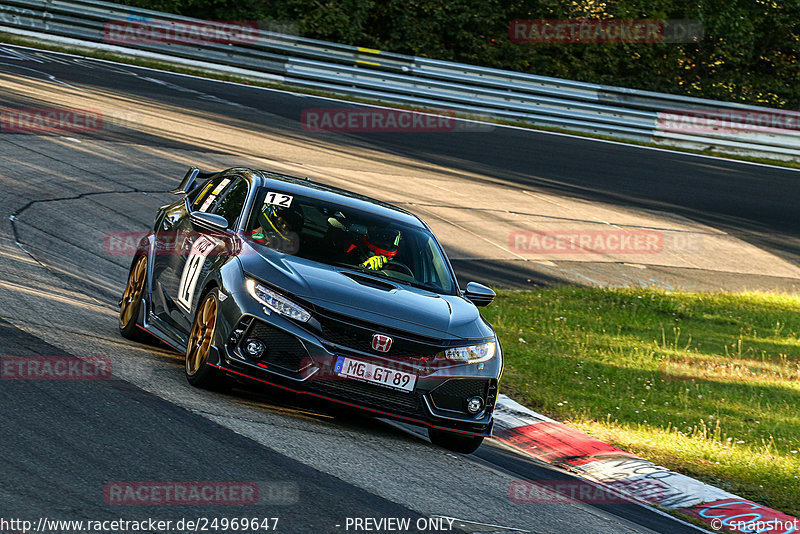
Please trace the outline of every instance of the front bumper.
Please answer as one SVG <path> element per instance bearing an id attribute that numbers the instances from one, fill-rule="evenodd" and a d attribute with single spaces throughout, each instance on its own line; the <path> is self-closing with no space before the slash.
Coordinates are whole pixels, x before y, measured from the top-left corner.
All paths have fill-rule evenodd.
<path id="1" fill-rule="evenodd" d="M 232 375 L 305 395 L 359 408 L 374 414 L 425 426 L 472 435 L 491 436 L 493 420 L 492 416 L 497 396 L 502 357 L 500 350 L 494 359 L 484 364 L 454 364 L 411 357 L 395 358 L 369 353 L 329 341 L 321 336 L 322 328 L 315 332 L 314 323 L 301 325 L 246 302 L 239 321 L 231 326 L 224 340 L 217 340 L 221 359 L 214 366 Z M 339 355 L 414 374 L 417 378 L 413 392 L 408 392 L 337 375 L 333 370 Z M 259 357 L 253 357 L 244 350 L 245 343 L 258 339 L 266 349 Z M 478 395 L 483 401 L 483 409 L 477 414 L 470 414 L 466 408 L 466 399 Z"/>

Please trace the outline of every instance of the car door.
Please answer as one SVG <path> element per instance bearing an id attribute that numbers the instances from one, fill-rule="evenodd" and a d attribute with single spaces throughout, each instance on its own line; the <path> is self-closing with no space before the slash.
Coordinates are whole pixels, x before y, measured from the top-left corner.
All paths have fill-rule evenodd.
<path id="1" fill-rule="evenodd" d="M 193 234 L 194 238 L 189 246 L 189 250 L 180 269 L 181 274 L 174 298 L 179 312 L 177 319 L 178 325 L 181 330 L 188 333 L 194 318 L 194 311 L 205 281 L 210 274 L 220 269 L 222 265 L 229 260 L 232 249 L 231 238 L 241 218 L 249 188 L 247 180 L 239 176 L 231 176 L 229 182 L 225 179 L 214 187 L 211 192 L 220 190 L 215 199 L 196 201 L 192 205 L 206 206 L 206 212 L 221 216 L 228 222 L 227 232 L 205 230 L 195 224 Z"/>
<path id="2" fill-rule="evenodd" d="M 154 276 L 152 309 L 157 318 L 170 327 L 183 331 L 185 327 L 185 314 L 191 312 L 180 305 L 177 298 L 181 293 L 181 284 L 188 258 L 192 254 L 198 234 L 190 219 L 191 211 L 199 211 L 210 212 L 214 203 L 224 191 L 234 180 L 235 176 L 228 173 L 222 173 L 186 196 L 168 207 L 156 231 L 156 252 L 154 262 Z"/>

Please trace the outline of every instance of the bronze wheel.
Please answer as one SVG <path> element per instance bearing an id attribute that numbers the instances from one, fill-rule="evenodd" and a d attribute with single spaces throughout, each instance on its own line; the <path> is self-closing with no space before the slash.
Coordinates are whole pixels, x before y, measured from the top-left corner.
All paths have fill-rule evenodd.
<path id="1" fill-rule="evenodd" d="M 137 260 L 130 272 L 125 290 L 120 303 L 119 326 L 121 332 L 123 336 L 133 339 L 138 338 L 138 332 L 136 324 L 143 295 L 147 276 L 147 256 L 140 256 Z"/>
<path id="2" fill-rule="evenodd" d="M 196 374 L 200 368 L 208 359 L 208 352 L 213 340 L 217 317 L 217 302 L 213 295 L 209 294 L 203 302 L 197 313 L 190 335 L 187 347 L 186 360 L 186 373 L 191 376 Z"/>
<path id="3" fill-rule="evenodd" d="M 213 289 L 203 297 L 196 313 L 187 345 L 185 364 L 185 370 L 188 381 L 195 386 L 204 388 L 215 389 L 222 386 L 223 382 L 219 378 L 217 370 L 205 364 L 209 361 L 210 352 L 214 339 L 219 310 L 218 290 Z"/>

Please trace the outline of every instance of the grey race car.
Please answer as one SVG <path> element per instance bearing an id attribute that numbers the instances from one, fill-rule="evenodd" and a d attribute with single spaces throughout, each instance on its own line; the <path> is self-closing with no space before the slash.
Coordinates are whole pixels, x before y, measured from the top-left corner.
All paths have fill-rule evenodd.
<path id="1" fill-rule="evenodd" d="M 337 188 L 272 172 L 240 168 L 205 174 L 192 166 L 175 192 L 181 199 L 159 208 L 153 228 L 139 243 L 120 305 L 120 331 L 127 338 L 140 338 L 144 330 L 186 355 L 186 377 L 193 386 L 212 387 L 232 378 L 273 386 L 387 417 L 427 426 L 431 441 L 452 450 L 472 453 L 492 430 L 492 416 L 503 366 L 502 349 L 493 329 L 476 308 L 490 304 L 496 295 L 489 288 L 473 282 L 460 290 L 448 259 L 428 226 L 415 215 L 391 205 Z"/>

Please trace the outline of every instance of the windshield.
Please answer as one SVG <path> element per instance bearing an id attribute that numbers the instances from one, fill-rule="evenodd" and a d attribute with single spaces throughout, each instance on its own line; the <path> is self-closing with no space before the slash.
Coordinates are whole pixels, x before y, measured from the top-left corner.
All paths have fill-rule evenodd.
<path id="1" fill-rule="evenodd" d="M 246 235 L 257 244 L 302 258 L 359 271 L 374 276 L 444 294 L 454 294 L 455 281 L 437 241 L 426 229 L 410 226 L 399 221 L 382 217 L 363 211 L 307 196 L 293 195 L 274 189 L 260 188 L 246 230 Z"/>

